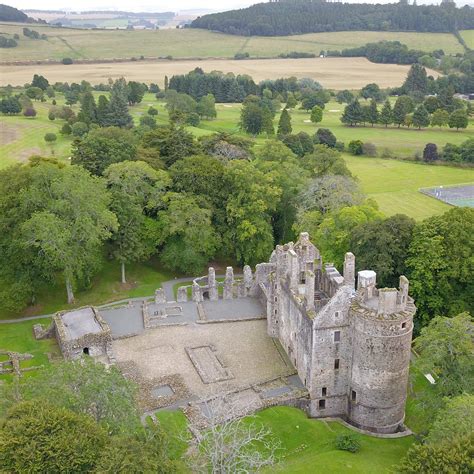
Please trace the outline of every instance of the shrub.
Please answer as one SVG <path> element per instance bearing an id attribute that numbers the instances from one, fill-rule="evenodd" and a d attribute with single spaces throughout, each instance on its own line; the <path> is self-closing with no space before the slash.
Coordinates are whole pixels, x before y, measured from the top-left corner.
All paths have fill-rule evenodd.
<path id="1" fill-rule="evenodd" d="M 439 158 L 438 150 L 437 149 L 437 145 L 432 143 L 427 143 L 423 151 L 423 160 L 426 162 L 430 162 L 437 161 Z"/>
<path id="2" fill-rule="evenodd" d="M 53 111 L 49 111 L 48 115 L 48 119 L 52 121 L 54 121 L 56 117 Z"/>
<path id="3" fill-rule="evenodd" d="M 52 101 L 52 105 L 57 105 L 57 102 L 54 98 Z"/>
<path id="4" fill-rule="evenodd" d="M 337 141 L 335 147 L 336 150 L 341 151 L 341 152 L 345 150 L 345 146 L 344 142 L 340 141 Z"/>
<path id="5" fill-rule="evenodd" d="M 328 129 L 324 128 L 319 128 L 316 133 L 314 137 L 314 142 L 317 144 L 323 144 L 329 147 L 334 148 L 336 145 L 337 140 L 335 135 Z"/>
<path id="6" fill-rule="evenodd" d="M 73 62 L 72 58 L 66 57 L 67 58 L 63 58 L 61 62 L 62 62 L 63 65 L 69 65 L 73 64 Z"/>
<path id="7" fill-rule="evenodd" d="M 155 129 L 157 125 L 155 118 L 150 115 L 145 115 L 141 117 L 140 118 L 140 125 L 143 126 L 147 126 L 151 128 L 151 129 Z"/>
<path id="8" fill-rule="evenodd" d="M 75 122 L 72 126 L 72 134 L 77 137 L 82 137 L 87 133 L 89 129 L 87 124 L 83 122 Z"/>
<path id="9" fill-rule="evenodd" d="M 349 141 L 348 149 L 351 154 L 356 155 L 362 155 L 363 153 L 363 142 L 360 140 L 354 140 L 350 142 Z"/>
<path id="10" fill-rule="evenodd" d="M 377 151 L 376 146 L 372 143 L 364 143 L 362 146 L 362 151 L 364 155 L 371 157 L 376 157 L 377 155 Z"/>
<path id="11" fill-rule="evenodd" d="M 72 133 L 72 129 L 69 123 L 66 122 L 62 127 L 60 133 L 63 135 L 70 135 Z"/>
<path id="12" fill-rule="evenodd" d="M 336 438 L 335 441 L 335 447 L 339 450 L 348 451 L 352 453 L 357 453 L 360 449 L 360 443 L 358 438 L 355 434 L 351 433 L 347 433 L 343 434 L 339 434 Z"/>
<path id="13" fill-rule="evenodd" d="M 158 115 L 158 110 L 152 106 L 150 106 L 147 112 L 149 115 L 154 116 Z"/>
<path id="14" fill-rule="evenodd" d="M 186 123 L 189 125 L 194 126 L 198 126 L 200 122 L 200 118 L 198 114 L 193 112 L 194 113 L 190 113 L 186 118 Z"/>
<path id="15" fill-rule="evenodd" d="M 234 55 L 234 59 L 237 60 L 241 60 L 248 59 L 250 56 L 248 52 L 244 52 L 246 53 L 237 53 Z"/>
<path id="16" fill-rule="evenodd" d="M 52 133 L 46 133 L 44 136 L 44 140 L 48 143 L 54 143 L 57 139 L 57 138 L 56 134 Z"/>
<path id="17" fill-rule="evenodd" d="M 26 107 L 23 112 L 23 115 L 26 117 L 35 117 L 37 114 L 36 110 L 32 107 Z"/>

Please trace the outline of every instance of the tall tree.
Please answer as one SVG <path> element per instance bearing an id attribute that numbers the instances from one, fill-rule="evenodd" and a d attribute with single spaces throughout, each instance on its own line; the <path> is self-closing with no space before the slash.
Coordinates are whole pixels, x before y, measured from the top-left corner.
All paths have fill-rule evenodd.
<path id="1" fill-rule="evenodd" d="M 155 170 L 145 163 L 140 161 L 134 162 L 126 161 L 121 163 L 113 164 L 106 169 L 104 173 L 112 199 L 111 204 L 111 209 L 117 217 L 119 225 L 118 229 L 112 234 L 111 241 L 114 247 L 113 253 L 121 266 L 121 282 L 126 284 L 125 265 L 129 263 L 146 260 L 153 254 L 158 243 L 157 236 L 157 222 L 147 214 L 159 205 L 161 195 L 170 183 L 170 179 L 166 172 Z"/>
<path id="2" fill-rule="evenodd" d="M 415 223 L 414 220 L 402 214 L 398 214 L 388 218 L 367 222 L 356 227 L 353 231 L 350 238 L 350 251 L 356 255 L 356 264 L 359 270 L 370 269 L 376 271 L 378 284 L 383 287 L 398 287 L 399 276 L 407 274 L 406 261 Z"/>
<path id="3" fill-rule="evenodd" d="M 158 213 L 161 230 L 161 239 L 164 243 L 161 253 L 161 261 L 169 268 L 185 273 L 195 274 L 203 269 L 214 256 L 219 244 L 219 239 L 211 223 L 211 211 L 201 207 L 197 198 L 190 195 L 169 192 L 163 198 L 166 205 L 166 209 Z"/>
<path id="4" fill-rule="evenodd" d="M 93 94 L 88 91 L 82 95 L 81 100 L 81 108 L 78 114 L 78 121 L 85 123 L 88 125 L 92 123 L 98 123 L 98 117 L 97 108 Z"/>
<path id="5" fill-rule="evenodd" d="M 312 123 L 318 123 L 322 121 L 323 115 L 323 110 L 322 108 L 318 106 L 314 106 L 311 112 L 311 116 L 310 118 Z"/>
<path id="6" fill-rule="evenodd" d="M 129 105 L 132 106 L 137 104 L 141 102 L 147 89 L 147 87 L 145 84 L 134 81 L 130 81 L 127 86 L 128 90 L 127 96 Z"/>
<path id="7" fill-rule="evenodd" d="M 366 113 L 365 120 L 371 124 L 372 126 L 379 121 L 379 113 L 375 99 L 372 99 Z"/>
<path id="8" fill-rule="evenodd" d="M 364 117 L 363 118 L 363 113 L 362 108 L 357 98 L 354 101 L 348 104 L 345 108 L 340 120 L 343 123 L 352 126 L 356 125 L 362 122 Z"/>
<path id="9" fill-rule="evenodd" d="M 393 123 L 393 113 L 390 101 L 387 99 L 384 104 L 380 113 L 379 120 L 379 122 L 383 124 L 384 124 L 386 128 L 389 124 Z"/>
<path id="10" fill-rule="evenodd" d="M 106 443 L 107 437 L 103 429 L 95 423 L 89 416 L 76 414 L 66 409 L 52 406 L 46 401 L 40 402 L 24 402 L 18 404 L 7 413 L 5 419 L 0 422 L 0 469 L 4 472 L 56 473 L 61 472 L 92 472 Z"/>
<path id="11" fill-rule="evenodd" d="M 413 100 L 407 95 L 398 97 L 395 103 L 393 110 L 393 123 L 398 125 L 399 129 L 401 124 L 403 124 L 406 116 L 414 110 L 414 105 Z"/>
<path id="12" fill-rule="evenodd" d="M 413 125 L 419 129 L 423 127 L 429 126 L 430 122 L 430 116 L 424 105 L 420 104 L 415 110 L 413 114 L 412 121 L 413 119 Z"/>
<path id="13" fill-rule="evenodd" d="M 428 91 L 428 80 L 426 70 L 422 65 L 416 63 L 411 66 L 406 79 L 402 87 L 405 92 L 406 93 L 419 99 L 423 99 L 425 95 Z"/>
<path id="14" fill-rule="evenodd" d="M 110 98 L 106 114 L 103 125 L 106 126 L 115 126 L 124 128 L 128 128 L 132 126 L 133 122 L 132 116 L 130 114 L 128 108 L 128 89 L 126 80 L 123 77 L 114 82 L 111 88 Z"/>
<path id="15" fill-rule="evenodd" d="M 291 118 L 291 117 L 287 109 L 285 108 L 281 113 L 278 125 L 277 134 L 280 137 L 287 136 L 285 135 L 290 135 L 292 131 Z"/>
<path id="16" fill-rule="evenodd" d="M 108 210 L 110 198 L 103 181 L 99 178 L 90 176 L 84 169 L 74 166 L 62 168 L 53 165 L 43 164 L 31 170 L 31 181 L 28 188 L 22 193 L 22 204 L 30 216 L 21 224 L 21 245 L 35 254 L 34 264 L 43 268 L 44 274 L 49 275 L 56 273 L 62 274 L 66 286 L 68 303 L 74 303 L 73 289 L 77 282 L 89 277 L 98 266 L 103 241 L 109 238 L 118 225 L 115 215 Z"/>
<path id="17" fill-rule="evenodd" d="M 433 113 L 431 117 L 431 126 L 433 127 L 437 126 L 442 127 L 448 125 L 449 119 L 449 114 L 446 110 L 442 109 L 438 109 L 433 112 Z"/>
<path id="18" fill-rule="evenodd" d="M 212 119 L 216 117 L 217 115 L 215 104 L 215 97 L 211 94 L 207 94 L 200 99 L 197 105 L 196 111 L 200 116 L 201 118 Z"/>
<path id="19" fill-rule="evenodd" d="M 411 290 L 416 302 L 418 310 L 415 321 L 418 329 L 428 323 L 433 316 L 454 315 L 462 311 L 474 311 L 474 302 L 472 296 L 474 292 L 474 284 L 472 278 L 472 256 L 474 252 L 474 209 L 468 208 L 454 208 L 440 216 L 436 216 L 421 222 L 415 227 L 407 261 Z"/>
<path id="20" fill-rule="evenodd" d="M 450 128 L 456 128 L 457 131 L 461 128 L 467 128 L 469 122 L 468 120 L 468 116 L 465 110 L 460 109 L 453 111 L 450 115 L 448 120 L 448 124 Z"/>

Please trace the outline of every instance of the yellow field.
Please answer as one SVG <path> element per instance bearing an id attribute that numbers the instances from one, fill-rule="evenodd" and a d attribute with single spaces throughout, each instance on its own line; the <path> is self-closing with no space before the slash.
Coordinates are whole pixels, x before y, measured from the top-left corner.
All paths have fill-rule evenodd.
<path id="1" fill-rule="evenodd" d="M 110 78 L 124 77 L 128 80 L 137 80 L 147 83 L 154 82 L 163 85 L 165 75 L 184 74 L 198 67 L 209 73 L 214 70 L 250 75 L 257 81 L 294 76 L 299 78 L 310 77 L 321 83 L 324 87 L 336 89 L 358 89 L 371 82 L 376 82 L 382 88 L 400 86 L 406 77 L 409 66 L 388 64 L 374 64 L 363 58 L 312 58 L 310 59 L 276 59 L 240 61 L 223 59 L 219 60 L 143 61 L 94 64 L 75 64 L 67 66 L 60 64 L 13 66 L 0 66 L 0 85 L 22 85 L 32 79 L 34 73 L 43 74 L 52 83 L 58 81 L 77 82 L 84 79 L 92 84 L 105 83 Z M 430 70 L 429 73 L 436 77 L 439 73 Z"/>
<path id="2" fill-rule="evenodd" d="M 165 57 L 170 55 L 176 58 L 232 58 L 237 52 L 247 52 L 253 57 L 275 57 L 282 53 L 294 51 L 314 53 L 318 56 L 321 50 L 339 50 L 363 45 L 369 42 L 385 40 L 397 40 L 411 48 L 429 51 L 442 47 L 448 54 L 463 52 L 463 49 L 453 34 L 392 32 L 371 32 L 363 31 L 320 33 L 279 37 L 244 37 L 194 29 L 139 30 L 135 31 L 121 30 L 93 30 L 62 28 L 34 25 L 34 29 L 49 36 L 47 40 L 33 40 L 22 36 L 23 24 L 0 23 L 0 33 L 11 35 L 17 32 L 20 36 L 19 46 L 15 48 L 3 49 L 1 53 L 1 61 L 59 60 L 65 57 L 76 59 L 100 59 L 127 58 L 144 56 L 150 58 Z"/>

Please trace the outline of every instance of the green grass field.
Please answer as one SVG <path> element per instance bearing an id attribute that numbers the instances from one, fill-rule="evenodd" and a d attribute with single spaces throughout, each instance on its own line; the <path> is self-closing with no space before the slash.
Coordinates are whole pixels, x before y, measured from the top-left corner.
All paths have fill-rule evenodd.
<path id="1" fill-rule="evenodd" d="M 321 50 L 340 50 L 383 40 L 398 40 L 411 48 L 425 50 L 430 52 L 442 45 L 446 53 L 453 54 L 464 51 L 453 34 L 392 32 L 368 32 L 364 31 L 320 33 L 280 37 L 244 37 L 194 29 L 139 30 L 135 31 L 119 30 L 91 30 L 63 28 L 35 25 L 34 29 L 48 36 L 47 40 L 33 40 L 22 36 L 22 24 L 1 23 L 0 32 L 10 37 L 16 33 L 20 34 L 19 47 L 2 50 L 1 61 L 24 61 L 53 59 L 59 60 L 65 57 L 76 59 L 105 59 L 139 57 L 164 57 L 170 55 L 174 58 L 232 58 L 236 53 L 247 52 L 253 57 L 275 57 L 282 53 L 294 51 L 313 53 L 319 55 Z"/>
<path id="2" fill-rule="evenodd" d="M 337 422 L 327 422 L 308 418 L 301 410 L 287 407 L 273 407 L 260 412 L 250 420 L 258 425 L 262 425 L 271 431 L 275 439 L 279 441 L 281 448 L 278 452 L 278 461 L 276 465 L 262 472 L 303 473 L 343 473 L 378 474 L 391 472 L 392 467 L 399 462 L 413 442 L 413 437 L 408 437 L 396 439 L 381 439 L 363 435 L 357 435 L 361 445 L 360 451 L 355 454 L 337 450 L 334 446 L 334 441 L 338 434 L 354 432 Z M 164 429 L 171 434 L 172 438 L 179 441 L 186 427 L 186 420 L 182 412 L 160 412 L 157 416 Z M 181 445 L 175 453 L 184 454 L 185 446 Z"/>
<path id="3" fill-rule="evenodd" d="M 472 30 L 463 30 L 459 32 L 466 43 L 469 48 L 474 49 L 474 29 Z"/>
<path id="4" fill-rule="evenodd" d="M 424 187 L 474 182 L 474 169 L 465 169 L 442 166 L 435 166 L 389 159 L 358 157 L 344 155 L 345 159 L 351 172 L 359 178 L 362 189 L 368 196 L 376 200 L 382 212 L 388 216 L 393 214 L 402 213 L 419 220 L 448 211 L 451 206 L 421 193 L 417 190 Z"/>

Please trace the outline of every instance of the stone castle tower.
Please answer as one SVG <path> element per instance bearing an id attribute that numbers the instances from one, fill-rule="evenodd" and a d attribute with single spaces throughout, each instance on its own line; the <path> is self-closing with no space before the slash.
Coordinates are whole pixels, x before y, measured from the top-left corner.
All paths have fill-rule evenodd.
<path id="1" fill-rule="evenodd" d="M 376 272 L 366 270 L 358 273 L 357 290 L 355 283 L 355 257 L 350 252 L 346 254 L 342 276 L 332 264 L 323 264 L 319 251 L 310 241 L 307 233 L 302 233 L 297 243 L 277 246 L 268 263 L 257 265 L 255 277 L 255 292 L 267 307 L 268 335 L 278 338 L 297 370 L 310 395 L 309 416 L 318 417 L 340 416 L 359 428 L 380 433 L 393 433 L 398 431 L 404 420 L 414 313 L 416 309 L 413 301 L 408 295 L 408 280 L 401 275 L 399 289 L 376 289 Z"/>

